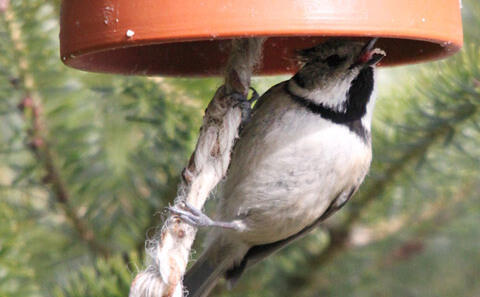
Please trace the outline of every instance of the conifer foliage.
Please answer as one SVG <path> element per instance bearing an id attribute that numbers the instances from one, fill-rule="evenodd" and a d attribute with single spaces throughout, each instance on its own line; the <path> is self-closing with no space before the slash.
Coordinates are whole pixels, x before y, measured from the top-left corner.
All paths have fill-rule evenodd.
<path id="1" fill-rule="evenodd" d="M 218 84 L 216 79 L 175 79 L 113 76 L 79 72 L 63 66 L 58 57 L 58 0 L 0 1 L 0 169 L 0 296 L 50 296 L 65 297 L 88 296 L 126 296 L 134 273 L 142 265 L 145 239 L 162 220 L 161 210 L 174 198 L 179 174 L 193 148 L 203 110 Z M 248 272 L 233 291 L 216 288 L 215 296 L 472 296 L 480 296 L 479 212 L 480 166 L 480 3 L 464 0 L 465 47 L 459 54 L 446 61 L 381 71 L 380 94 L 373 126 L 374 163 L 366 182 L 351 203 L 316 232 L 285 249 Z M 253 82 L 259 90 L 270 86 L 273 79 L 258 79 Z"/>

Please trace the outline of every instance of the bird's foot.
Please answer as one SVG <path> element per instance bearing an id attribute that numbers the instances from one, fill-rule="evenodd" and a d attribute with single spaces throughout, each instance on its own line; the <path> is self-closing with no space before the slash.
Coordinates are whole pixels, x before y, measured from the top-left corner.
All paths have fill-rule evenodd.
<path id="1" fill-rule="evenodd" d="M 244 229 L 243 225 L 239 221 L 225 222 L 219 221 L 215 221 L 210 218 L 200 210 L 192 206 L 186 202 L 182 202 L 181 208 L 174 206 L 167 209 L 171 212 L 179 217 L 187 223 L 195 227 L 217 227 L 229 229 L 232 229 L 236 231 L 241 231 Z"/>
<path id="2" fill-rule="evenodd" d="M 250 118 L 252 109 L 252 104 L 256 102 L 259 97 L 259 95 L 257 91 L 252 87 L 249 87 L 252 91 L 250 99 L 248 99 L 243 95 L 239 93 L 234 93 L 229 96 L 236 102 L 234 106 L 237 106 L 241 108 L 242 116 L 242 125 L 246 123 Z"/>
<path id="3" fill-rule="evenodd" d="M 251 114 L 252 107 L 251 106 L 251 102 L 243 95 L 239 93 L 234 93 L 230 95 L 230 98 L 234 100 L 235 102 L 234 106 L 240 108 L 241 110 L 242 124 L 246 123 L 249 119 Z"/>

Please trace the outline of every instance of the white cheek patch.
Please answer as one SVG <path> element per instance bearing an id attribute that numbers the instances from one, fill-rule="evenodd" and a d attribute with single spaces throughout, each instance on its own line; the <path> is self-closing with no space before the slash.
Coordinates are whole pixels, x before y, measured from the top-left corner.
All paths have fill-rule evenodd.
<path id="1" fill-rule="evenodd" d="M 314 90 L 308 90 L 301 87 L 293 80 L 289 80 L 289 88 L 291 92 L 295 95 L 299 96 L 309 100 L 316 104 L 321 105 L 333 111 L 342 113 L 346 112 L 347 93 L 350 88 L 351 83 L 350 79 L 343 78 L 338 80 L 332 85 L 328 87 Z"/>
<path id="2" fill-rule="evenodd" d="M 351 84 L 348 80 L 340 80 L 333 85 L 328 88 L 320 90 L 315 90 L 304 96 L 316 103 L 320 103 L 324 106 L 337 112 L 346 112 L 346 108 L 347 94 Z"/>

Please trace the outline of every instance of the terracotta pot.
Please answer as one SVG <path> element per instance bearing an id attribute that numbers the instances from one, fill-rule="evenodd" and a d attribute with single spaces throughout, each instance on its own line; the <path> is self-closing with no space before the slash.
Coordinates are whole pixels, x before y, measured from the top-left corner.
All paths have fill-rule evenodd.
<path id="1" fill-rule="evenodd" d="M 376 45 L 386 50 L 388 55 L 382 65 L 397 65 L 438 59 L 452 55 L 462 47 L 462 27 L 459 0 L 250 0 L 63 0 L 61 15 L 61 30 L 60 35 L 62 60 L 69 66 L 88 71 L 129 74 L 198 75 L 215 75 L 221 73 L 229 51 L 229 38 L 237 37 L 264 36 L 270 37 L 265 44 L 263 65 L 258 70 L 258 74 L 270 74 L 289 73 L 297 70 L 293 58 L 295 50 L 315 45 L 328 36 L 339 36 L 361 38 L 375 36 L 382 37 Z"/>

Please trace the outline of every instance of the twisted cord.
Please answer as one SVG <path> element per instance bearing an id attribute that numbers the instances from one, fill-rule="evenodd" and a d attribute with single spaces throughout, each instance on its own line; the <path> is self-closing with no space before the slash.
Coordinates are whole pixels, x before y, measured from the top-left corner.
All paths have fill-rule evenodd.
<path id="1" fill-rule="evenodd" d="M 182 177 L 174 204 L 180 208 L 185 201 L 198 209 L 202 208 L 211 191 L 225 175 L 230 161 L 230 154 L 242 120 L 242 110 L 233 94 L 238 93 L 246 97 L 250 86 L 250 79 L 255 66 L 261 57 L 263 38 L 252 38 L 248 39 L 232 39 L 232 47 L 225 73 L 225 85 L 218 89 L 206 110 L 196 147 L 187 165 L 182 172 Z M 147 257 L 147 268 L 138 274 L 131 285 L 129 297 L 183 297 L 182 279 L 188 262 L 191 247 L 196 235 L 196 228 L 185 223 L 176 216 L 170 214 L 160 231 L 150 240 L 146 241 Z"/>

